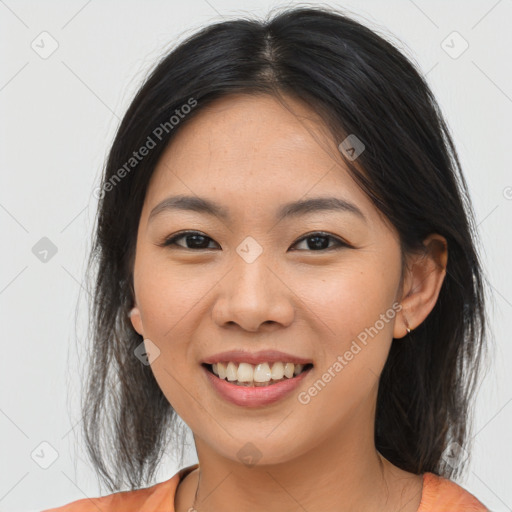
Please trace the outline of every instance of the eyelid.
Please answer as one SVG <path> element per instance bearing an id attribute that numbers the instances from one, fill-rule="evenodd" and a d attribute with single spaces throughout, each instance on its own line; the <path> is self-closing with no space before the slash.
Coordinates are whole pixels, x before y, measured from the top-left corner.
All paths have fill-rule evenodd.
<path id="1" fill-rule="evenodd" d="M 324 231 L 315 230 L 305 234 L 293 242 L 292 247 L 305 240 L 316 235 L 324 238 L 328 238 L 335 241 L 337 245 L 324 249 L 316 250 L 295 250 L 299 252 L 323 253 L 342 248 L 344 247 L 353 248 L 353 246 L 340 237 Z M 176 244 L 176 241 L 189 235 L 198 235 L 210 240 L 219 245 L 217 242 L 207 235 L 199 231 L 191 230 L 185 230 L 166 237 L 161 243 L 157 244 L 162 247 L 169 247 L 173 246 L 177 248 L 194 252 L 197 251 L 209 250 L 211 248 L 204 248 L 194 249 L 180 246 Z"/>
<path id="2" fill-rule="evenodd" d="M 329 248 L 316 251 L 310 250 L 302 250 L 298 252 L 325 252 L 329 251 L 343 247 L 352 247 L 350 244 L 340 237 L 327 232 L 317 230 L 307 233 L 303 235 L 292 244 L 292 247 L 298 243 L 303 241 L 316 235 L 324 238 L 328 238 L 335 241 L 337 245 Z"/>
<path id="3" fill-rule="evenodd" d="M 180 246 L 176 244 L 176 241 L 189 235 L 198 235 L 215 242 L 212 238 L 203 233 L 199 231 L 191 230 L 183 230 L 185 231 L 178 232 L 164 238 L 164 239 L 161 243 L 157 244 L 162 247 L 167 247 L 174 246 L 180 249 L 191 251 L 200 251 L 206 249 L 192 249 L 185 247 Z"/>

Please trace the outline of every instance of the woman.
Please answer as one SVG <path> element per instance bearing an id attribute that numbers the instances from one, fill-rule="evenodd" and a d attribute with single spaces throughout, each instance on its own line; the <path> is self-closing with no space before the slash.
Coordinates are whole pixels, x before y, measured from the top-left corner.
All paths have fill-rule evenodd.
<path id="1" fill-rule="evenodd" d="M 90 271 L 97 263 L 92 316 L 94 331 L 88 392 L 84 405 L 84 429 L 91 459 L 112 494 L 101 498 L 80 500 L 52 511 L 260 511 L 484 511 L 484 504 L 452 480 L 467 466 L 471 398 L 477 384 L 486 331 L 482 269 L 476 251 L 472 209 L 454 145 L 430 89 L 413 65 L 392 44 L 343 14 L 319 8 L 291 8 L 264 22 L 245 20 L 223 22 L 203 29 L 166 55 L 134 98 L 117 132 L 97 196 L 100 200 Z M 173 437 L 178 414 L 192 430 L 199 462 L 161 483 L 147 487 L 165 450 L 184 445 Z"/>

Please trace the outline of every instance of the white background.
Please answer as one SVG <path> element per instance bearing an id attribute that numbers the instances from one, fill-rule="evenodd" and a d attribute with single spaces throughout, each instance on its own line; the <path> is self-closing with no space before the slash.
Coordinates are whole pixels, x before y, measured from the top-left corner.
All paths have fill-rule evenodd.
<path id="1" fill-rule="evenodd" d="M 97 480 L 85 460 L 80 429 L 78 357 L 85 333 L 83 299 L 77 329 L 73 321 L 81 286 L 96 204 L 91 192 L 98 183 L 102 165 L 120 119 L 146 73 L 164 51 L 205 24 L 247 13 L 264 16 L 270 8 L 282 4 L 260 0 L 116 1 L 83 0 L 34 2 L 2 0 L 0 4 L 1 63 L 0 86 L 1 152 L 0 223 L 3 241 L 0 289 L 2 341 L 0 415 L 0 512 L 37 510 L 99 495 Z M 347 8 L 353 16 L 393 41 L 420 65 L 432 87 L 454 135 L 472 195 L 493 297 L 489 310 L 495 354 L 478 396 L 472 464 L 465 479 L 458 481 L 494 511 L 512 511 L 512 371 L 512 345 L 508 329 L 512 311 L 512 282 L 510 269 L 512 201 L 512 175 L 510 168 L 512 98 L 511 47 L 512 4 L 511 0 L 453 1 L 400 0 L 390 1 L 353 1 L 323 4 Z M 454 60 L 442 47 L 443 41 L 455 30 L 470 44 L 467 50 Z M 56 51 L 44 60 L 31 47 L 32 41 L 40 42 L 44 30 L 59 43 Z M 58 252 L 44 264 L 31 250 L 42 237 L 49 237 Z M 42 469 L 31 457 L 32 451 L 48 455 L 52 450 L 40 443 L 47 442 L 58 452 L 58 459 L 47 469 Z M 171 477 L 179 468 L 170 457 L 160 470 L 157 482 Z M 196 463 L 195 452 L 191 450 L 185 463 Z M 51 39 L 45 39 L 45 49 L 50 49 Z"/>

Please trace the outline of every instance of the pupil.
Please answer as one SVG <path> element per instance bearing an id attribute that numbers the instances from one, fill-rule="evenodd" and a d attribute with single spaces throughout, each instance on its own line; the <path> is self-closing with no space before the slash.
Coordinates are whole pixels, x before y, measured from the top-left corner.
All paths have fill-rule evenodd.
<path id="1" fill-rule="evenodd" d="M 187 237 L 187 241 L 191 240 L 189 239 L 193 239 L 197 242 L 199 238 L 199 243 L 192 243 L 192 246 L 198 248 L 207 248 L 207 244 L 208 245 L 206 242 L 206 246 L 203 247 L 201 244 L 202 241 L 203 246 L 206 241 L 205 237 L 201 235 L 188 235 Z"/>
<path id="2" fill-rule="evenodd" d="M 327 238 L 328 237 L 317 236 L 313 236 L 308 238 L 308 241 L 314 240 L 313 247 L 308 243 L 309 248 L 315 248 L 324 249 L 328 247 L 329 242 Z M 324 243 L 318 243 L 319 239 L 324 241 Z"/>

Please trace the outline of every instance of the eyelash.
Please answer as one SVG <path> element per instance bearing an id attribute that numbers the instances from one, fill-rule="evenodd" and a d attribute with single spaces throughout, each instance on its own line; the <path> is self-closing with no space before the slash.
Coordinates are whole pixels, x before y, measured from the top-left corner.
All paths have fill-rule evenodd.
<path id="1" fill-rule="evenodd" d="M 325 232 L 317 231 L 309 233 L 296 241 L 293 245 L 295 245 L 308 239 L 316 237 L 327 238 L 333 240 L 339 246 L 329 247 L 325 249 L 315 250 L 307 249 L 298 251 L 315 252 L 323 252 L 340 249 L 344 247 L 353 247 L 341 239 Z M 175 246 L 181 249 L 193 251 L 201 251 L 209 248 L 202 248 L 196 249 L 180 246 L 176 244 L 176 241 L 191 235 L 198 235 L 207 239 L 212 240 L 211 238 L 198 231 L 185 231 L 166 238 L 160 246 L 165 247 Z"/>

